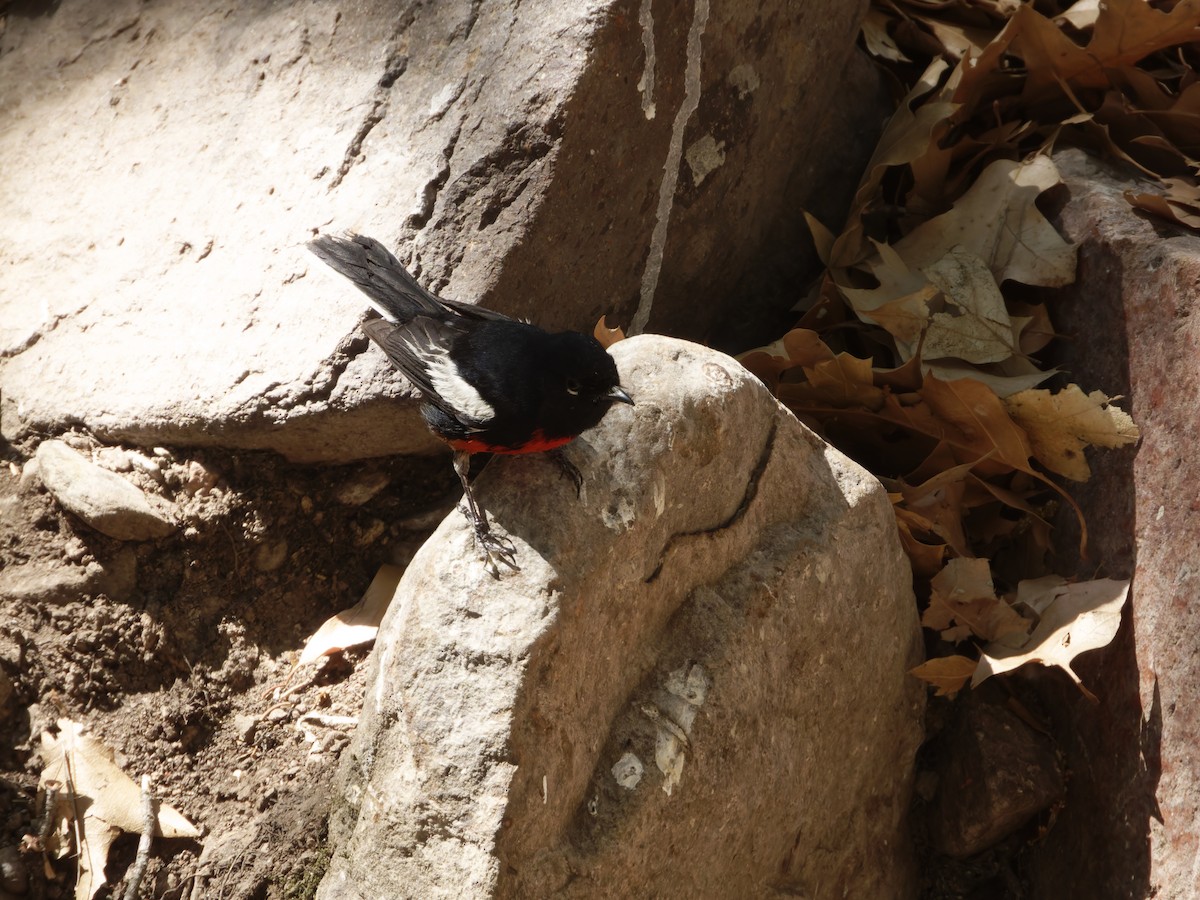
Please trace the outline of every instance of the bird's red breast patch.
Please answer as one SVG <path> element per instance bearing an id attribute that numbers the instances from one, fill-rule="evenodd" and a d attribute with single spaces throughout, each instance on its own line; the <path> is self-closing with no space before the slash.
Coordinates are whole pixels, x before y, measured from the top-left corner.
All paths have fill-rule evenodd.
<path id="1" fill-rule="evenodd" d="M 453 449 L 468 453 L 484 453 L 507 454 L 511 455 L 542 452 L 553 450 L 570 442 L 574 438 L 570 436 L 550 438 L 546 437 L 541 430 L 536 430 L 529 440 L 518 447 L 492 445 L 485 441 L 472 438 L 446 441 Z"/>

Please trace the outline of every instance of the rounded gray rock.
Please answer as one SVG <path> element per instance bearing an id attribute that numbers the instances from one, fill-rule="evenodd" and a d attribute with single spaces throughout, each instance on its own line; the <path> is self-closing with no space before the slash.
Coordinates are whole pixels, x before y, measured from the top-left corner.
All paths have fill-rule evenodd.
<path id="1" fill-rule="evenodd" d="M 476 483 L 493 528 L 510 536 L 522 571 L 493 580 L 478 560 L 469 523 L 454 509 L 409 565 L 380 628 L 361 721 L 341 771 L 343 805 L 330 819 L 336 851 L 318 897 L 489 897 L 708 896 L 904 897 L 914 894 L 913 863 L 905 838 L 914 753 L 922 738 L 923 689 L 906 671 L 923 656 L 910 575 L 886 493 L 876 479 L 806 429 L 735 359 L 694 344 L 653 335 L 618 342 L 611 351 L 636 406 L 619 406 L 565 450 L 585 478 L 582 494 L 544 457 L 497 458 Z"/>
<path id="2" fill-rule="evenodd" d="M 120 476 L 95 464 L 60 440 L 48 440 L 39 445 L 36 455 L 40 479 L 61 506 L 101 533 L 120 540 L 147 540 L 165 537 L 176 529 L 168 513 L 137 487 Z"/>

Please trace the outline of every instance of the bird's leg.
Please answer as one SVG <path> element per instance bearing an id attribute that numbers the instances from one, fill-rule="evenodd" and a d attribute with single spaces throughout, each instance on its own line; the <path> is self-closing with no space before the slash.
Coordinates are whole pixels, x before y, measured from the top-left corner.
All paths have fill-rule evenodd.
<path id="1" fill-rule="evenodd" d="M 515 572 L 520 571 L 520 567 L 515 564 L 515 549 L 510 541 L 491 532 L 484 510 L 474 496 L 469 480 L 470 454 L 463 451 L 455 451 L 454 456 L 454 468 L 461 481 L 467 506 L 467 514 L 472 523 L 476 542 L 484 554 L 486 566 L 494 578 L 499 578 L 499 562 Z"/>
<path id="2" fill-rule="evenodd" d="M 583 481 L 582 475 L 578 468 L 573 464 L 562 449 L 547 450 L 547 455 L 558 467 L 561 475 L 568 478 L 575 487 L 577 498 L 581 496 L 581 492 Z"/>

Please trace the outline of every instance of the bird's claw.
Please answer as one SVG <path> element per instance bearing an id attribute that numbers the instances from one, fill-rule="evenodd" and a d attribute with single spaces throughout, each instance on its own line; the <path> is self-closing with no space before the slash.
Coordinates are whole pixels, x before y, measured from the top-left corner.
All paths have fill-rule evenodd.
<path id="1" fill-rule="evenodd" d="M 495 534 L 487 526 L 483 528 L 475 527 L 475 540 L 483 556 L 485 567 L 494 579 L 500 579 L 500 563 L 513 572 L 522 571 L 515 561 L 515 548 L 508 538 Z"/>
<path id="2" fill-rule="evenodd" d="M 581 496 L 583 477 L 577 466 L 571 461 L 561 449 L 550 450 L 547 455 L 553 460 L 560 470 L 560 475 L 569 479 L 574 485 L 577 497 Z"/>

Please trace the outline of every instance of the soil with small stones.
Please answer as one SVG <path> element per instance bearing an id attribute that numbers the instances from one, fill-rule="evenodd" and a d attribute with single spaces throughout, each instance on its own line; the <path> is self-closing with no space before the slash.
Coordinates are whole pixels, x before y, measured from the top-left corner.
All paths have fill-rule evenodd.
<path id="1" fill-rule="evenodd" d="M 0 898 L 72 898 L 76 876 L 74 858 L 47 859 L 33 847 L 41 820 L 38 797 L 42 731 L 56 731 L 58 719 L 78 720 L 115 752 L 117 764 L 136 781 L 149 774 L 154 792 L 202 829 L 199 840 L 157 840 L 139 895 L 160 898 L 311 898 L 329 859 L 324 839 L 330 785 L 351 727 L 314 725 L 304 713 L 356 717 L 362 698 L 368 647 L 347 651 L 293 672 L 303 642 L 331 615 L 356 603 L 382 564 L 404 565 L 457 499 L 456 480 L 445 458 L 382 460 L 336 468 L 296 467 L 267 454 L 103 448 L 85 435 L 67 435 L 70 444 L 170 504 L 181 526 L 176 535 L 154 542 L 125 543 L 103 536 L 61 509 L 40 483 L 30 460 L 37 443 L 0 447 L 0 569 L 19 568 L 0 597 Z M 123 835 L 113 847 L 99 898 L 122 897 L 138 835 Z"/>

